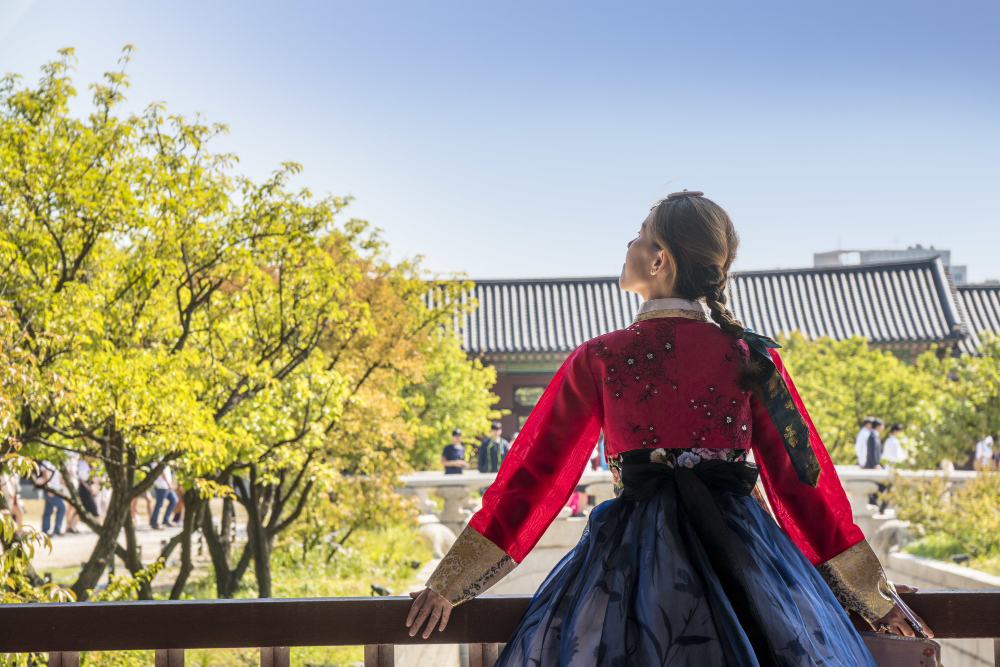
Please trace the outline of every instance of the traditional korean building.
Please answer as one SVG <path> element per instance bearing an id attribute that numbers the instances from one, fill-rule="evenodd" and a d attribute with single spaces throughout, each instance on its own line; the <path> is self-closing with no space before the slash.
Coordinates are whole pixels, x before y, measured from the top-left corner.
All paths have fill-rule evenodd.
<path id="1" fill-rule="evenodd" d="M 829 336 L 837 340 L 857 335 L 908 360 L 926 349 L 974 351 L 979 343 L 978 332 L 984 329 L 1000 331 L 1000 285 L 962 285 L 957 290 L 940 258 L 925 259 L 890 263 L 742 272 L 733 275 L 728 290 L 729 306 L 744 324 L 771 337 L 797 330 L 810 338 Z M 512 411 L 503 420 L 506 435 L 518 430 L 563 359 L 577 346 L 591 338 L 629 325 L 640 303 L 638 296 L 619 290 L 616 277 L 478 280 L 470 297 L 477 299 L 477 308 L 457 322 L 465 351 L 496 367 L 498 376 L 494 391 L 500 398 L 497 406 Z"/>
<path id="2" fill-rule="evenodd" d="M 983 331 L 1000 332 L 1000 284 L 992 283 L 979 285 L 972 284 L 958 285 L 956 290 L 960 306 L 965 320 L 968 337 L 960 343 L 961 350 L 965 352 L 974 353 L 980 345 L 980 336 Z"/>

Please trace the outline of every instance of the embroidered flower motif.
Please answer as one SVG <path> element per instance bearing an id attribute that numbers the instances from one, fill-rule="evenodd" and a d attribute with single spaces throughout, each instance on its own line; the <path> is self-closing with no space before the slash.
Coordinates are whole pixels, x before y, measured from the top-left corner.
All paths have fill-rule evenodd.
<path id="1" fill-rule="evenodd" d="M 619 485 L 621 482 L 620 473 L 617 467 L 611 467 L 612 480 L 614 485 Z"/>
<path id="2" fill-rule="evenodd" d="M 590 346 L 596 355 L 607 363 L 606 371 L 602 380 L 607 390 L 619 399 L 631 393 L 632 386 L 638 390 L 637 403 L 646 402 L 656 394 L 662 383 L 666 382 L 676 390 L 677 382 L 667 376 L 665 360 L 673 357 L 673 322 L 658 323 L 655 328 L 633 326 L 628 328 L 635 335 L 628 339 L 623 348 L 617 351 L 610 348 L 601 337 L 591 341 Z M 669 347 L 664 347 L 669 341 Z"/>
<path id="3" fill-rule="evenodd" d="M 701 457 L 689 451 L 686 451 L 677 457 L 677 463 L 679 466 L 683 466 L 687 468 L 692 468 L 693 466 L 701 461 Z"/>
<path id="4" fill-rule="evenodd" d="M 650 452 L 650 462 L 655 463 L 665 463 L 667 458 L 666 450 L 663 448 L 656 448 Z"/>

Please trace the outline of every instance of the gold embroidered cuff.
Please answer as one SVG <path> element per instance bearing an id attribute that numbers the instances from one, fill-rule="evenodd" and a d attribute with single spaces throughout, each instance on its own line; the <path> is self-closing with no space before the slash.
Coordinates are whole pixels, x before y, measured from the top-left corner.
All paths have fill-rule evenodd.
<path id="1" fill-rule="evenodd" d="M 886 578 L 880 562 L 866 540 L 863 540 L 817 567 L 838 600 L 847 609 L 856 612 L 868 621 L 873 623 L 884 616 L 893 608 L 894 604 L 888 592 L 891 585 Z"/>
<path id="2" fill-rule="evenodd" d="M 493 585 L 518 565 L 507 553 L 467 525 L 451 548 L 438 565 L 426 585 L 454 605 L 473 598 Z"/>

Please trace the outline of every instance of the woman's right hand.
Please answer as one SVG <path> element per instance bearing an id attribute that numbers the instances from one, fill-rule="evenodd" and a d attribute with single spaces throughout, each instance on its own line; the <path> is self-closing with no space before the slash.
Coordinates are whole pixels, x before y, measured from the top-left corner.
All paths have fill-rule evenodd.
<path id="1" fill-rule="evenodd" d="M 905 613 L 897 603 L 890 612 L 875 624 L 875 628 L 883 627 L 887 633 L 896 634 L 912 637 L 917 636 L 914 628 L 908 620 Z M 921 626 L 921 630 L 927 637 L 934 638 L 934 631 L 914 612 L 914 616 Z M 895 583 L 895 588 L 898 593 L 910 593 L 915 592 L 919 589 L 903 584 Z"/>
<path id="2" fill-rule="evenodd" d="M 438 593 L 426 587 L 423 591 L 409 593 L 414 600 L 406 621 L 406 626 L 410 628 L 409 636 L 415 636 L 427 620 L 427 624 L 422 636 L 425 639 L 429 637 L 439 622 L 439 632 L 444 630 L 450 617 L 453 605 Z"/>

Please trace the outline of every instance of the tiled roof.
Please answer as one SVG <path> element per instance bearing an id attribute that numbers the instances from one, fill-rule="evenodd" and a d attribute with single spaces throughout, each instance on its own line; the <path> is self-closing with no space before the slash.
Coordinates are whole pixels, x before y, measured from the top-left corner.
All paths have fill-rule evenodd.
<path id="1" fill-rule="evenodd" d="M 980 334 L 985 331 L 1000 332 L 1000 284 L 984 284 L 982 285 L 959 285 L 956 290 L 960 305 L 963 310 L 969 336 L 961 345 L 963 352 L 973 352 L 979 349 L 980 342 Z"/>
<path id="2" fill-rule="evenodd" d="M 875 342 L 930 342 L 961 339 L 965 336 L 957 300 L 943 265 L 938 258 L 914 261 L 855 266 L 744 272 L 734 275 L 729 285 L 729 303 L 736 316 L 748 326 L 771 336 L 797 329 L 810 337 L 830 336 L 838 340 L 856 334 Z M 478 300 L 478 308 L 458 322 L 464 349 L 472 353 L 489 355 L 515 353 L 566 353 L 592 337 L 627 326 L 639 307 L 639 296 L 619 290 L 616 277 L 592 278 L 477 280 L 471 296 Z"/>
<path id="3" fill-rule="evenodd" d="M 730 307 L 747 326 L 770 335 L 798 330 L 811 338 L 826 336 L 837 339 L 860 335 L 875 343 L 911 342 L 930 342 L 963 339 L 962 317 L 949 279 L 941 260 L 934 258 L 914 261 L 818 268 L 745 272 L 736 276 L 730 287 Z"/>

